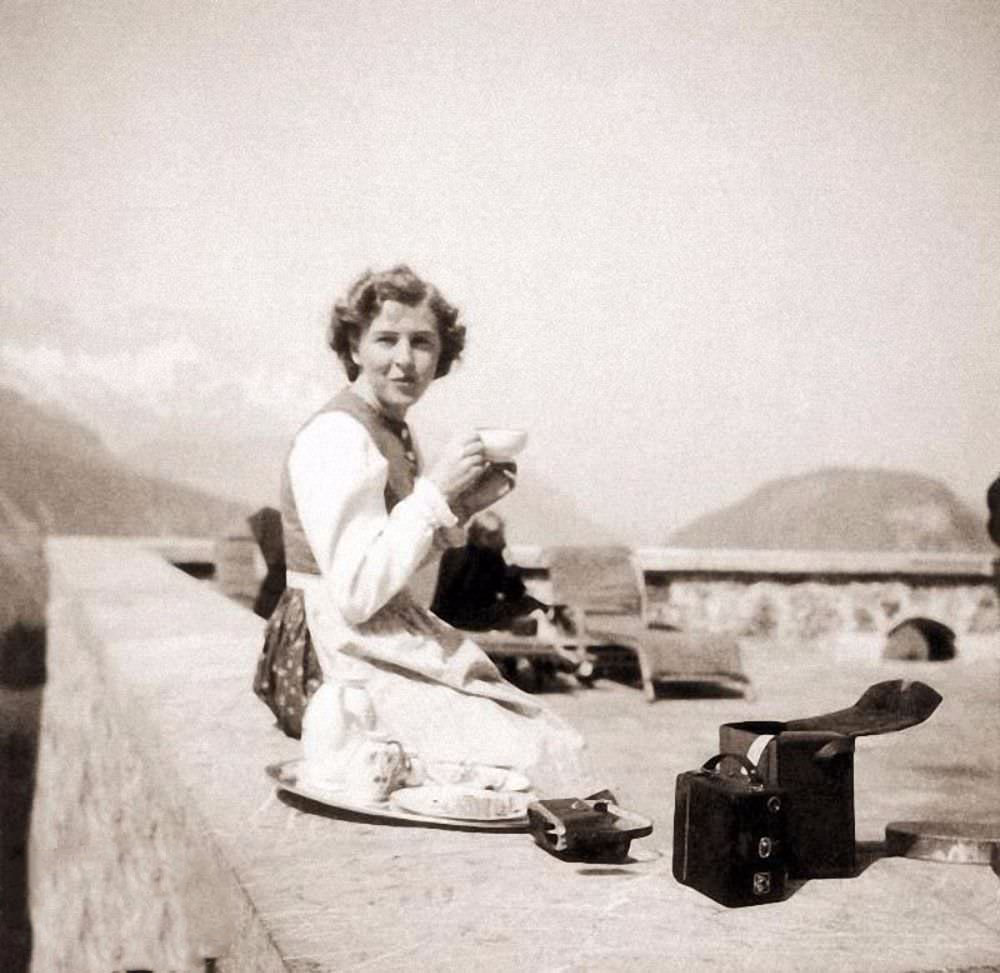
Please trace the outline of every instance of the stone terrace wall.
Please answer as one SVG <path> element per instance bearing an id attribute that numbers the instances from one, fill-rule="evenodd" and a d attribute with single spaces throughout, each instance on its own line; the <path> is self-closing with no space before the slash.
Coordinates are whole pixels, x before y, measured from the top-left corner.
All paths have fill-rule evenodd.
<path id="1" fill-rule="evenodd" d="M 232 868 L 233 853 L 220 854 L 220 838 L 241 831 L 236 795 L 246 798 L 248 767 L 241 767 L 223 740 L 243 739 L 249 763 L 255 730 L 262 738 L 270 727 L 250 710 L 256 704 L 248 690 L 254 647 L 260 639 L 260 621 L 173 568 L 154 553 L 122 541 L 62 538 L 49 541 L 50 586 L 48 667 L 29 854 L 31 915 L 34 931 L 32 969 L 38 973 L 105 973 L 123 969 L 204 970 L 204 959 L 227 956 L 220 969 L 267 973 L 285 970 Z M 250 782 L 259 782 L 259 804 L 271 790 L 254 760 Z"/>
<path id="2" fill-rule="evenodd" d="M 871 968 L 873 955 L 886 972 L 998 968 L 996 879 L 990 870 L 893 859 L 876 861 L 852 882 L 811 882 L 780 907 L 729 911 L 677 884 L 671 874 L 673 783 L 679 770 L 697 766 L 713 749 L 720 721 L 785 717 L 857 695 L 858 687 L 897 672 L 884 666 L 866 669 L 761 667 L 753 677 L 761 698 L 646 702 L 633 690 L 613 685 L 549 698 L 554 709 L 576 723 L 590 742 L 602 782 L 655 821 L 654 834 L 633 844 L 634 862 L 602 867 L 560 862 L 538 850 L 528 836 L 386 826 L 311 810 L 276 794 L 263 766 L 298 756 L 298 745 L 280 734 L 249 686 L 263 622 L 134 542 L 87 538 L 50 539 L 49 681 L 46 687 L 29 858 L 34 973 L 107 973 L 124 970 L 207 971 L 210 957 L 217 973 L 312 973 L 350 968 L 376 971 L 741 969 L 745 973 L 771 973 L 774 948 L 747 949 L 747 943 L 780 944 L 782 969 L 852 971 Z M 944 705 L 919 738 L 932 747 L 872 747 L 858 763 L 859 837 L 870 845 L 881 836 L 889 806 L 904 819 L 940 819 L 961 780 L 964 810 L 992 807 L 996 778 L 994 700 L 982 687 L 996 687 L 997 661 L 993 659 L 941 669 Z"/>
<path id="3" fill-rule="evenodd" d="M 918 615 L 946 623 L 958 635 L 983 635 L 1000 631 L 997 593 L 991 585 L 970 583 L 959 585 L 910 582 L 894 579 L 879 581 L 810 581 L 792 582 L 720 579 L 716 580 L 677 580 L 648 586 L 650 615 L 684 628 L 730 631 L 740 635 L 810 640 L 834 635 L 884 635 L 899 622 Z"/>
<path id="4" fill-rule="evenodd" d="M 858 636 L 883 638 L 896 624 L 919 615 L 944 623 L 958 635 L 981 636 L 1000 633 L 1000 602 L 989 556 L 973 554 L 695 550 L 644 547 L 635 553 L 645 578 L 649 618 L 691 630 L 726 632 L 740 636 L 801 641 Z M 222 540 L 208 556 L 215 557 L 219 589 L 244 604 L 250 604 L 264 575 L 264 563 L 251 536 L 235 535 Z M 542 600 L 551 601 L 544 547 L 514 544 L 507 550 L 507 558 L 524 570 L 529 590 Z M 428 600 L 434 584 L 430 577 L 424 588 Z"/>
<path id="5" fill-rule="evenodd" d="M 635 553 L 645 579 L 648 616 L 683 629 L 724 632 L 741 636 L 803 641 L 850 637 L 884 637 L 896 624 L 913 617 L 927 617 L 946 624 L 958 635 L 958 651 L 962 652 L 962 636 L 985 636 L 1000 633 L 1000 605 L 992 560 L 988 555 L 972 554 L 694 550 L 644 547 Z M 549 596 L 544 548 L 522 546 L 509 549 L 508 557 L 526 569 L 530 585 L 543 600 Z M 982 639 L 972 638 L 969 646 L 983 645 Z"/>

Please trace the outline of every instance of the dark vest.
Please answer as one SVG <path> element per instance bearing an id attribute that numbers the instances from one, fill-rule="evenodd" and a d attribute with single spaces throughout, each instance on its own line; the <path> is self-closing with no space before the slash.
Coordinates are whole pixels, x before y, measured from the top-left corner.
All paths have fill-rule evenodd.
<path id="1" fill-rule="evenodd" d="M 345 387 L 311 417 L 300 429 L 320 415 L 331 412 L 344 412 L 358 420 L 365 428 L 388 463 L 388 473 L 384 496 L 387 512 L 412 492 L 418 470 L 415 451 L 406 424 L 387 417 L 363 400 L 349 388 Z M 321 573 L 302 526 L 291 486 L 287 457 L 281 477 L 280 503 L 287 570 L 316 575 Z"/>

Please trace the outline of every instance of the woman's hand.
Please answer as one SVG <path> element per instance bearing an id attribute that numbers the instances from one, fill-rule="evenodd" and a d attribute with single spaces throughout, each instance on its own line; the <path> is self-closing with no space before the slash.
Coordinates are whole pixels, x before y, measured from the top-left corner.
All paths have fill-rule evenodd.
<path id="1" fill-rule="evenodd" d="M 453 437 L 446 445 L 436 461 L 424 476 L 436 485 L 450 506 L 454 509 L 456 500 L 478 481 L 486 469 L 485 453 L 483 443 L 476 433 L 472 432 Z"/>
<path id="2" fill-rule="evenodd" d="M 516 483 L 517 465 L 512 462 L 490 463 L 478 481 L 461 494 L 451 506 L 460 522 L 464 523 L 477 513 L 491 505 L 513 490 Z"/>

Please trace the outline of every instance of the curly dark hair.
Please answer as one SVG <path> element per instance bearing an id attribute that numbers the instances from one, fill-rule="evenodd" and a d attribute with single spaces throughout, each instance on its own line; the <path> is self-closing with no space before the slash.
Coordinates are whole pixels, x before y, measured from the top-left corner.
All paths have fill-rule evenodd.
<path id="1" fill-rule="evenodd" d="M 460 358 L 465 342 L 465 326 L 459 320 L 459 311 L 445 299 L 433 285 L 421 279 L 404 263 L 385 271 L 366 271 L 351 285 L 345 296 L 334 305 L 328 329 L 328 344 L 342 362 L 349 380 L 353 381 L 359 373 L 359 366 L 353 361 L 352 350 L 370 324 L 380 313 L 385 301 L 392 300 L 413 307 L 424 304 L 434 313 L 441 341 L 441 351 L 434 378 L 448 374 L 453 363 Z"/>

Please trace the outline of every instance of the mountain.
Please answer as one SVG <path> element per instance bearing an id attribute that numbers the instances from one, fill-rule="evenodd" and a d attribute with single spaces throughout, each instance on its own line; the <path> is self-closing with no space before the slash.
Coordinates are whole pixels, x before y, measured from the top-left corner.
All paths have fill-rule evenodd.
<path id="1" fill-rule="evenodd" d="M 178 478 L 194 487 L 220 490 L 253 506 L 277 505 L 280 477 L 291 436 L 258 436 L 235 440 L 205 432 L 196 440 L 180 437 L 160 438 L 130 452 L 124 457 L 130 465 L 152 476 L 163 476 L 179 470 Z M 613 533 L 581 512 L 569 495 L 529 470 L 522 469 L 514 492 L 498 504 L 497 511 L 507 520 L 510 543 L 546 545 L 614 543 Z M 430 434 L 424 442 L 426 451 L 432 455 L 441 437 Z"/>
<path id="2" fill-rule="evenodd" d="M 825 468 L 807 474 L 768 482 L 738 503 L 699 518 L 668 535 L 668 545 L 684 547 L 764 549 L 969 551 L 993 549 L 985 529 L 986 512 L 977 513 L 938 480 L 914 473 L 879 469 Z"/>
<path id="3" fill-rule="evenodd" d="M 251 435 L 244 438 L 231 438 L 206 427 L 196 435 L 171 434 L 157 437 L 121 455 L 121 459 L 133 468 L 153 477 L 170 477 L 195 488 L 222 492 L 255 508 L 265 505 L 277 506 L 281 471 L 292 435 Z"/>
<path id="4" fill-rule="evenodd" d="M 0 386 L 0 411 L 5 419 L 0 426 L 0 529 L 14 530 L 28 521 L 48 533 L 85 533 L 122 535 L 173 534 L 214 537 L 248 514 L 247 506 L 196 489 L 131 470 L 105 448 L 97 434 L 57 409 L 36 404 L 10 388 Z"/>
<path id="5" fill-rule="evenodd" d="M 590 518 L 579 510 L 574 499 L 547 480 L 527 470 L 521 470 L 518 475 L 517 487 L 512 493 L 497 504 L 496 510 L 505 520 L 507 527 L 506 534 L 508 542 L 515 544 L 547 546 L 581 544 L 591 545 L 620 543 L 620 539 L 608 528 Z"/>

